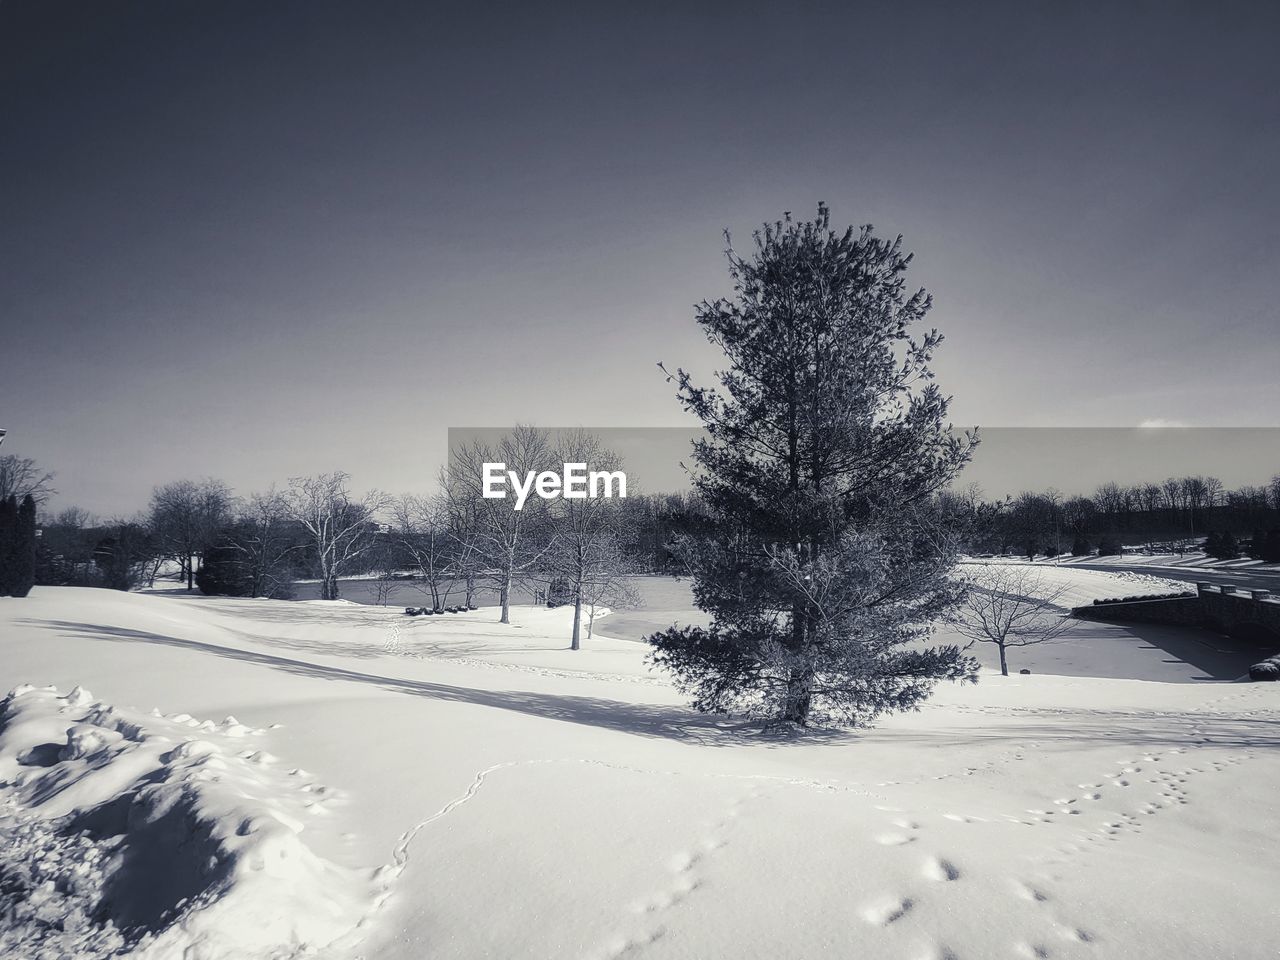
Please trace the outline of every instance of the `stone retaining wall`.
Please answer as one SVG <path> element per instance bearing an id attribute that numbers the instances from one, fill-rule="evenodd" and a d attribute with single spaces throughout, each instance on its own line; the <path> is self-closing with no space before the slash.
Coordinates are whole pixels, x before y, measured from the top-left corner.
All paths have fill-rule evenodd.
<path id="1" fill-rule="evenodd" d="M 1108 622 L 1146 622 L 1200 627 L 1249 639 L 1256 639 L 1262 645 L 1280 643 L 1280 598 L 1264 590 L 1242 590 L 1228 584 L 1219 586 L 1202 582 L 1197 584 L 1197 596 L 1168 599 L 1139 600 L 1091 605 L 1073 609 L 1072 615 L 1081 619 Z"/>

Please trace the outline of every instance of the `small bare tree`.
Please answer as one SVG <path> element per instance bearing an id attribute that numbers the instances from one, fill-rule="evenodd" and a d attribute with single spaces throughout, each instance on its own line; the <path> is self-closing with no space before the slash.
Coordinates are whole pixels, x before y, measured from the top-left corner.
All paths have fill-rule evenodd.
<path id="1" fill-rule="evenodd" d="M 597 605 L 635 605 L 635 592 L 629 587 L 628 574 L 633 572 L 624 548 L 629 518 L 620 501 L 608 498 L 566 498 L 558 500 L 550 510 L 554 547 L 548 552 L 547 566 L 552 575 L 566 580 L 575 605 L 570 649 L 580 650 L 584 605 L 590 609 L 588 631 L 590 635 Z M 583 464 L 587 470 L 617 471 L 621 468 L 620 458 L 602 445 L 598 437 L 581 430 L 572 430 L 560 436 L 557 458 L 566 464 Z"/>
<path id="2" fill-rule="evenodd" d="M 0 500 L 13 496 L 20 502 L 26 495 L 31 495 L 39 507 L 49 496 L 57 492 L 51 485 L 54 473 L 42 471 L 33 459 L 20 457 L 12 454 L 0 455 Z"/>
<path id="3" fill-rule="evenodd" d="M 1052 641 L 1066 633 L 1074 624 L 1060 603 L 1066 587 L 1049 587 L 1034 569 L 1021 564 L 990 564 L 970 569 L 965 578 L 969 590 L 957 613 L 956 626 L 959 632 L 973 642 L 990 643 L 997 645 L 1002 675 L 1008 676 L 1007 649 Z"/>
<path id="4" fill-rule="evenodd" d="M 546 503 L 539 497 L 530 497 L 519 510 L 512 499 L 487 498 L 483 497 L 484 463 L 500 463 L 518 475 L 541 471 L 550 466 L 552 454 L 547 433 L 531 426 L 519 425 L 492 447 L 476 440 L 451 450 L 446 489 L 452 515 L 467 518 L 476 553 L 485 575 L 498 588 L 501 609 L 500 622 L 509 624 L 511 595 L 516 587 L 542 566 L 553 540 L 548 534 Z"/>
<path id="5" fill-rule="evenodd" d="M 393 536 L 401 552 L 415 567 L 417 588 L 430 597 L 433 608 L 438 609 L 444 605 L 459 578 L 457 562 L 459 545 L 451 530 L 450 517 L 446 500 L 443 496 L 425 497 L 405 495 L 392 506 Z"/>
<path id="6" fill-rule="evenodd" d="M 321 582 L 321 599 L 334 600 L 339 598 L 339 578 L 353 568 L 358 560 L 377 543 L 376 515 L 387 506 L 388 499 L 380 492 L 372 491 L 360 499 L 353 499 L 349 487 L 349 474 L 337 471 L 312 477 L 291 478 L 286 501 L 290 516 L 304 527 L 310 538 Z"/>

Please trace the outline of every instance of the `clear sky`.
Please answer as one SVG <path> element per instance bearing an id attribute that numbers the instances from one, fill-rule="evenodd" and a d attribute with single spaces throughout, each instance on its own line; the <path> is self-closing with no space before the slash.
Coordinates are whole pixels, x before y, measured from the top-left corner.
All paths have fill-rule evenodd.
<path id="1" fill-rule="evenodd" d="M 958 424 L 1096 426 L 1163 420 L 1199 425 L 1278 425 L 1280 258 L 1280 8 L 1270 4 L 611 4 L 43 3 L 0 3 L 0 426 L 11 431 L 2 452 L 34 457 L 58 474 L 59 500 L 108 515 L 142 508 L 153 485 L 184 476 L 219 476 L 244 493 L 299 474 L 345 468 L 361 487 L 424 491 L 445 454 L 448 426 L 515 423 L 675 426 L 686 422 L 655 362 L 709 371 L 715 359 L 692 323 L 692 303 L 728 292 L 720 231 L 727 226 L 745 246 L 753 225 L 827 201 L 840 223 L 873 223 L 917 253 L 910 280 L 935 294 L 933 322 L 948 336 L 935 367 Z"/>

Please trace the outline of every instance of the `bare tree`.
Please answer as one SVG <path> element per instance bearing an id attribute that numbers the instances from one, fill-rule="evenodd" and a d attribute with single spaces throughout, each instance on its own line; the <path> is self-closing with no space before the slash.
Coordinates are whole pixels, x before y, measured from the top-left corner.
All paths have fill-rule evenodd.
<path id="1" fill-rule="evenodd" d="M 69 529 L 82 530 L 94 526 L 97 522 L 95 516 L 87 510 L 76 506 L 70 506 L 59 511 L 49 522 L 53 525 L 64 527 Z"/>
<path id="2" fill-rule="evenodd" d="M 33 459 L 20 457 L 12 454 L 0 455 L 0 499 L 6 499 L 11 496 L 20 502 L 26 495 L 31 495 L 38 506 L 57 491 L 52 488 L 53 472 L 43 472 Z"/>
<path id="3" fill-rule="evenodd" d="M 447 498 L 442 495 L 423 497 L 404 495 L 392 506 L 393 536 L 404 557 L 412 563 L 416 571 L 417 588 L 429 596 L 434 610 L 443 607 L 463 571 L 458 563 L 460 543 L 451 526 Z"/>
<path id="4" fill-rule="evenodd" d="M 594 622 L 596 606 L 601 604 L 632 605 L 635 591 L 630 590 L 627 575 L 634 572 L 624 550 L 629 518 L 620 501 L 609 498 L 565 498 L 557 501 L 549 511 L 554 544 L 548 555 L 548 570 L 567 581 L 575 605 L 570 649 L 580 650 L 583 605 L 590 607 L 590 629 Z M 584 470 L 618 471 L 621 467 L 620 457 L 602 445 L 598 437 L 581 430 L 567 431 L 559 439 L 557 458 L 566 465 L 581 464 Z"/>
<path id="5" fill-rule="evenodd" d="M 154 581 L 159 563 L 164 559 L 164 553 L 154 544 L 154 538 L 143 523 L 136 520 L 113 519 L 107 521 L 93 550 L 93 562 L 105 585 L 113 589 L 127 591 L 144 582 L 150 583 Z"/>
<path id="6" fill-rule="evenodd" d="M 989 564 L 967 574 L 968 592 L 957 613 L 956 627 L 961 634 L 974 642 L 991 643 L 997 645 L 1002 675 L 1008 676 L 1007 648 L 1034 645 L 1059 638 L 1074 624 L 1059 603 L 1065 591 L 1064 587 L 1053 588 L 1046 585 L 1040 575 L 1031 568 L 1018 564 Z"/>
<path id="7" fill-rule="evenodd" d="M 211 545 L 219 533 L 231 521 L 232 496 L 229 488 L 222 482 L 211 478 L 198 481 L 181 480 L 156 488 L 152 495 L 148 523 L 159 549 L 166 555 L 179 562 L 189 590 L 194 588 L 195 558 Z"/>
<path id="8" fill-rule="evenodd" d="M 441 499 L 446 515 L 450 560 L 449 573 L 462 589 L 467 607 L 475 606 L 475 596 L 485 572 L 484 557 L 481 550 L 480 527 L 480 510 L 475 500 L 461 485 L 449 482 L 449 469 L 442 469 L 440 477 Z"/>
<path id="9" fill-rule="evenodd" d="M 374 550 L 379 557 L 378 562 L 377 576 L 374 582 L 374 592 L 376 603 L 381 606 L 386 606 L 398 592 L 401 585 L 392 559 L 396 556 L 395 550 L 389 549 L 392 544 L 382 544 Z"/>
<path id="10" fill-rule="evenodd" d="M 273 489 L 264 494 L 254 494 L 238 509 L 236 521 L 228 535 L 228 543 L 241 554 L 242 565 L 250 580 L 251 596 L 287 598 L 292 596 L 293 575 L 303 543 L 299 535 L 298 525 L 290 519 L 288 505 L 284 497 Z"/>
<path id="11" fill-rule="evenodd" d="M 339 599 L 339 578 L 350 570 L 377 542 L 377 514 L 387 506 L 388 497 L 374 490 L 360 499 L 353 499 L 349 487 L 349 474 L 338 471 L 312 477 L 291 478 L 285 500 L 290 516 L 304 527 L 311 541 L 321 582 L 321 598 L 327 600 Z"/>
<path id="12" fill-rule="evenodd" d="M 551 453 L 548 434 L 531 426 L 517 426 L 493 447 L 476 440 L 451 449 L 446 489 L 452 516 L 467 518 L 474 541 L 476 559 L 499 592 L 502 623 L 510 623 L 510 604 L 513 590 L 541 566 L 554 539 L 548 535 L 545 500 L 531 496 L 519 510 L 512 499 L 487 498 L 483 497 L 484 463 L 503 463 L 506 469 L 522 476 L 530 471 L 539 472 L 550 466 Z"/>

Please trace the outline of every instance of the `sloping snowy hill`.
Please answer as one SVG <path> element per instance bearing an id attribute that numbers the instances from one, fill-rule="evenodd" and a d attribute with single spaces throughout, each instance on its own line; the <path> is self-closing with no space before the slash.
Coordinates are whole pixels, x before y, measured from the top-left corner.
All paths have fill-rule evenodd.
<path id="1" fill-rule="evenodd" d="M 105 956 L 117 946 L 96 922 L 146 881 L 116 873 L 115 857 L 164 824 L 159 849 L 208 852 L 183 899 L 131 913 L 151 934 L 140 947 L 207 960 L 287 956 L 572 958 L 867 957 L 1273 957 L 1277 910 L 1280 759 L 1275 752 L 1280 685 L 1020 676 L 943 689 L 925 709 L 868 731 L 782 740 L 689 713 L 666 683 L 646 670 L 640 645 L 597 638 L 579 655 L 564 649 L 567 611 L 516 609 L 514 625 L 495 624 L 492 612 L 411 620 L 393 611 L 349 605 L 149 597 L 90 590 L 38 589 L 26 600 L 0 600 L 0 687 L 53 684 L 12 698 L 0 743 L 0 782 L 17 856 L 0 857 L 6 883 L 39 888 L 70 873 L 61 858 L 92 864 L 66 889 L 11 896 L 10 938 L 41 930 L 47 947 L 78 922 L 82 956 Z M 95 827 L 88 835 L 57 835 L 70 818 Z"/>

